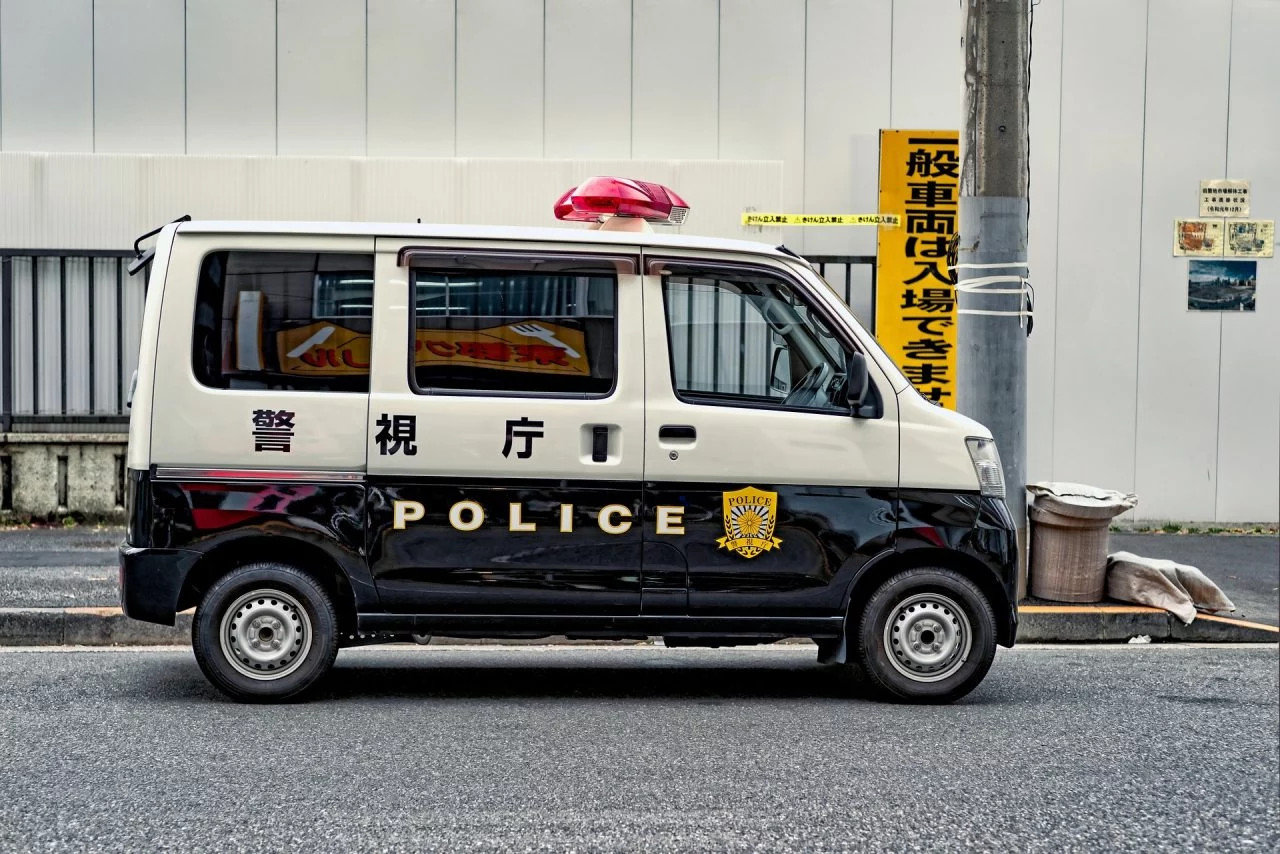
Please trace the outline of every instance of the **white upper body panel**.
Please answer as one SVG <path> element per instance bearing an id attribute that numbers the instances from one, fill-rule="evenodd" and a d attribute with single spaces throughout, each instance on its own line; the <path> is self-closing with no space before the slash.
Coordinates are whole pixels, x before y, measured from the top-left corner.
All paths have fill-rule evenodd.
<path id="1" fill-rule="evenodd" d="M 665 446 L 647 448 L 653 476 L 737 481 L 747 474 L 735 450 L 755 446 L 756 467 L 768 468 L 768 481 L 798 483 L 832 479 L 833 484 L 976 491 L 979 486 L 964 438 L 991 434 L 975 421 L 925 402 L 838 296 L 804 259 L 765 243 L 643 231 L 384 223 L 232 222 L 185 222 L 166 227 L 159 236 L 144 324 L 140 367 L 130 428 L 129 468 L 153 465 L 219 465 L 365 471 L 370 438 L 367 394 L 233 390 L 208 388 L 195 379 L 192 364 L 192 322 L 201 257 L 218 249 L 368 253 L 379 256 L 374 282 L 392 289 L 377 298 L 374 322 L 372 391 L 384 409 L 396 402 L 427 414 L 447 405 L 447 398 L 423 398 L 409 392 L 403 375 L 408 319 L 405 310 L 407 275 L 396 265 L 396 251 L 410 247 L 567 253 L 610 253 L 769 268 L 803 283 L 810 299 L 822 303 L 846 337 L 868 355 L 870 372 L 883 397 L 884 417 L 874 422 L 780 410 L 745 412 L 734 407 L 691 407 L 673 394 L 659 280 L 641 273 L 618 282 L 628 294 L 620 302 L 624 380 L 611 402 L 567 400 L 525 401 L 525 408 L 549 422 L 562 416 L 588 424 L 601 420 L 584 410 L 612 410 L 603 422 L 624 428 L 629 437 L 611 448 L 611 456 L 623 449 L 629 475 L 638 475 L 637 431 L 657 442 L 640 420 L 701 421 L 699 454 L 683 454 L 677 466 Z M 285 408 L 297 418 L 295 452 L 275 457 L 253 451 L 250 416 L 257 410 Z M 500 397 L 476 404 L 477 415 L 510 407 Z M 467 453 L 450 456 L 452 473 L 466 466 Z M 636 338 L 646 341 L 644 356 L 623 344 Z M 544 477 L 563 473 L 535 466 Z M 649 295 L 642 310 L 641 284 Z"/>

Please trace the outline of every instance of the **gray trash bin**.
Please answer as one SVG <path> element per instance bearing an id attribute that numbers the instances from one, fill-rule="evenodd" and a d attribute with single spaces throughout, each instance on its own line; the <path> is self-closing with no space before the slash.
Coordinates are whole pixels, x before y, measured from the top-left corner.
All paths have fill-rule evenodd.
<path id="1" fill-rule="evenodd" d="M 1071 483 L 1035 483 L 1026 487 L 1032 498 L 1028 510 L 1031 526 L 1031 543 L 1029 563 L 1030 591 L 1034 598 L 1063 602 L 1097 602 L 1103 599 L 1105 593 L 1110 520 L 1137 504 L 1136 495 Z"/>

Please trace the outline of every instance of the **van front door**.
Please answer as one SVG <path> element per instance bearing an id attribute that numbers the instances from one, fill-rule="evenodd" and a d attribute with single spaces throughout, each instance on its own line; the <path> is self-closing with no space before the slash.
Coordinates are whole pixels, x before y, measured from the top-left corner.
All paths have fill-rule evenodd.
<path id="1" fill-rule="evenodd" d="M 680 550 L 687 565 L 689 613 L 696 615 L 831 616 L 843 613 L 845 592 L 855 571 L 873 555 L 891 547 L 898 468 L 897 404 L 886 379 L 872 366 L 882 414 L 877 418 L 853 418 L 842 387 L 848 347 L 832 333 L 822 302 L 807 292 L 795 273 L 784 268 L 673 258 L 650 261 L 645 287 L 646 329 L 665 330 L 665 336 L 651 334 L 646 366 L 645 504 L 646 538 Z"/>
<path id="2" fill-rule="evenodd" d="M 390 611 L 439 614 L 636 615 L 640 609 L 643 364 L 640 349 L 620 344 L 641 339 L 642 301 L 637 258 L 620 255 L 578 255 L 472 249 L 388 246 L 378 243 L 373 367 L 368 430 L 369 562 L 382 602 Z"/>

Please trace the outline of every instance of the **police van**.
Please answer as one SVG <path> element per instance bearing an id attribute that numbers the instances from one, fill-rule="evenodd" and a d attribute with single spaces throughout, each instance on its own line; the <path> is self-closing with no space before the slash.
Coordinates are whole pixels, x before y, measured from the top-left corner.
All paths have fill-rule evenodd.
<path id="1" fill-rule="evenodd" d="M 997 451 L 987 428 L 922 398 L 812 266 L 781 246 L 660 233 L 650 223 L 679 223 L 689 208 L 672 190 L 649 182 L 596 177 L 563 194 L 554 213 L 579 228 L 180 221 L 158 231 L 151 266 L 127 450 L 128 526 L 120 557 L 122 609 L 132 618 L 169 625 L 194 606 L 193 647 L 199 665 L 212 684 L 240 701 L 280 700 L 308 690 L 330 670 L 340 647 L 434 637 L 662 638 L 666 646 L 729 646 L 810 637 L 822 662 L 860 671 L 879 694 L 901 701 L 949 702 L 971 691 L 1015 635 L 1017 550 Z"/>

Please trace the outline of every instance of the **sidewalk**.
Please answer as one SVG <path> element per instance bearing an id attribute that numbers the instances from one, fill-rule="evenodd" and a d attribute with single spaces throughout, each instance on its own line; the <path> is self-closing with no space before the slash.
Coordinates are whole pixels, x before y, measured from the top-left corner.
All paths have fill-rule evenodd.
<path id="1" fill-rule="evenodd" d="M 190 616 L 181 614 L 176 628 L 131 621 L 120 613 L 116 549 L 124 533 L 118 528 L 0 530 L 0 645 L 53 645 L 168 644 L 189 642 Z M 1145 635 L 1153 640 L 1274 642 L 1280 639 L 1273 627 L 1280 626 L 1280 537 L 1266 536 L 1128 534 L 1111 534 L 1111 550 L 1172 559 L 1199 567 L 1223 589 L 1239 610 L 1223 619 L 1201 615 L 1189 627 L 1161 610 L 1117 603 L 1075 606 L 1029 601 L 1021 604 L 1019 643 L 1121 641 Z"/>

